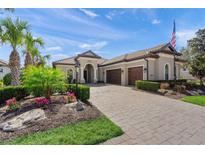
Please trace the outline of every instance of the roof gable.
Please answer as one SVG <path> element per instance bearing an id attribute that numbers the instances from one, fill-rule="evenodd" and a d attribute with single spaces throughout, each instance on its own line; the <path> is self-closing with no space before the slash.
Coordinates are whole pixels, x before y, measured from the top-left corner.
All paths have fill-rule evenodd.
<path id="1" fill-rule="evenodd" d="M 86 57 L 95 58 L 99 58 L 97 59 L 101 58 L 101 57 L 93 52 L 94 51 L 89 50 L 83 53 L 79 54 L 78 54 L 77 58 L 80 57 Z"/>

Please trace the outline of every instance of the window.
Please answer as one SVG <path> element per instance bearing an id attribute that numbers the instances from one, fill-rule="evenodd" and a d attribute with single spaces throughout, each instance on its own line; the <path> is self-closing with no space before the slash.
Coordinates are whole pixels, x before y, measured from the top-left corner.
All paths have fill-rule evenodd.
<path id="1" fill-rule="evenodd" d="M 0 68 L 0 73 L 3 73 L 3 68 Z"/>
<path id="2" fill-rule="evenodd" d="M 170 65 L 166 64 L 164 69 L 165 75 L 164 73 L 165 77 L 165 80 L 169 80 L 169 66 Z"/>

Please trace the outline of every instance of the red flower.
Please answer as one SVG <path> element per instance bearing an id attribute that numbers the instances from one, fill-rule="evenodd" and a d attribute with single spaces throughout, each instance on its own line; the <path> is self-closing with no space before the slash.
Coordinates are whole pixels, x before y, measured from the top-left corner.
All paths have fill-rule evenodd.
<path id="1" fill-rule="evenodd" d="M 14 96 L 13 98 L 6 101 L 6 105 L 9 106 L 14 105 L 18 102 L 16 102 L 16 98 Z"/>
<path id="2" fill-rule="evenodd" d="M 49 100 L 47 98 L 39 97 L 41 98 L 36 98 L 35 101 L 36 104 L 40 106 L 44 105 L 48 105 L 49 104 Z"/>

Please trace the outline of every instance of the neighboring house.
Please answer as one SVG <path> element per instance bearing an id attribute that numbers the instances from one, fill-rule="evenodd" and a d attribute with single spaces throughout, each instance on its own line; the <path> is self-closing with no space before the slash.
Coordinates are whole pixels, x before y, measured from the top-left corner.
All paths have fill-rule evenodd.
<path id="1" fill-rule="evenodd" d="M 3 79 L 3 78 L 6 74 L 10 73 L 10 69 L 7 62 L 4 61 L 0 59 L 0 80 Z"/>
<path id="2" fill-rule="evenodd" d="M 170 43 L 165 44 L 159 45 L 155 47 L 131 53 L 122 55 L 118 57 L 110 59 L 111 60 L 106 60 L 97 55 L 91 51 L 87 51 L 74 57 L 68 58 L 53 62 L 53 66 L 62 70 L 68 73 L 72 73 L 73 78 L 74 80 L 76 76 L 75 65 L 76 61 L 78 61 L 80 65 L 79 72 L 79 76 L 78 78 L 80 83 L 91 83 L 102 82 L 114 84 L 125 85 L 133 85 L 136 80 L 174 80 L 174 62 L 176 66 L 176 76 L 178 80 L 181 76 L 180 74 L 184 60 L 180 59 L 181 54 L 176 51 L 171 45 Z"/>

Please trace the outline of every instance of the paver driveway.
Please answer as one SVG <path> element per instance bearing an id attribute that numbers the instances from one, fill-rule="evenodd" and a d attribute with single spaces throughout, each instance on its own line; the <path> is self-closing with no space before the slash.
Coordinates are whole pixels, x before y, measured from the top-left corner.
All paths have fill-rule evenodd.
<path id="1" fill-rule="evenodd" d="M 135 91 L 130 87 L 118 86 L 110 85 L 100 86 L 102 85 L 91 86 L 91 102 L 95 105 L 106 115 L 114 122 L 122 128 L 125 133 L 121 136 L 107 141 L 103 144 L 205 144 L 205 107 L 203 107 L 187 103 L 172 99 L 166 97 L 139 91 Z"/>

